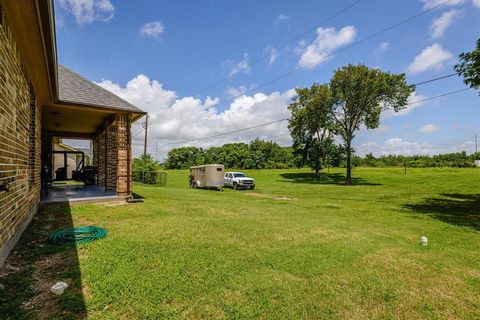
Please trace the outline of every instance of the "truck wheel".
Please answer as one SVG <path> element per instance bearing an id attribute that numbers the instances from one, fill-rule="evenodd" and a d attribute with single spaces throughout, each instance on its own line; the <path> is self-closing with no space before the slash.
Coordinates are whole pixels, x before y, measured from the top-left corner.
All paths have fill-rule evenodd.
<path id="1" fill-rule="evenodd" d="M 238 186 L 237 183 L 234 183 L 233 185 L 233 189 L 236 190 L 238 190 Z"/>
<path id="2" fill-rule="evenodd" d="M 252 185 L 251 190 L 254 190 L 255 186 L 253 186 Z"/>

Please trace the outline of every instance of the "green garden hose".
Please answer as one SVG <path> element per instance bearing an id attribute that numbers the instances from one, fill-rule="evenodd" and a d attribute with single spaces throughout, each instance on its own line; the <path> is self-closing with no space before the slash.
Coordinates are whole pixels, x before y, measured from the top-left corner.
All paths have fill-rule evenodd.
<path id="1" fill-rule="evenodd" d="M 93 241 L 97 239 L 105 237 L 107 234 L 107 230 L 103 228 L 95 226 L 85 226 L 83 227 L 75 228 L 71 229 L 59 230 L 54 232 L 49 235 L 49 239 L 50 243 L 58 245 L 78 244 Z"/>

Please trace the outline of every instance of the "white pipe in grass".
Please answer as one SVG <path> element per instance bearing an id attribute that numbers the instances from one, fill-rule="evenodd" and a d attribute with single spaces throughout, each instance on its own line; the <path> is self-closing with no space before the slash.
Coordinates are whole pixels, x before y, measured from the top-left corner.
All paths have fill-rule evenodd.
<path id="1" fill-rule="evenodd" d="M 427 246 L 428 242 L 428 241 L 427 237 L 423 236 L 420 238 L 420 242 L 422 246 Z"/>

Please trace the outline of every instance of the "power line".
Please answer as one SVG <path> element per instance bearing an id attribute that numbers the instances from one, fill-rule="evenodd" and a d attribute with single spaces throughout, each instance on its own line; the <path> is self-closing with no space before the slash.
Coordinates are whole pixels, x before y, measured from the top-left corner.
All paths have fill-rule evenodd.
<path id="1" fill-rule="evenodd" d="M 202 140 L 228 135 L 239 132 L 245 131 L 256 128 L 284 121 L 289 120 L 289 118 L 285 118 L 281 119 L 253 126 L 236 130 L 218 134 L 210 136 L 187 140 L 164 144 L 162 145 L 173 145 Z"/>
<path id="2" fill-rule="evenodd" d="M 394 24 L 353 43 L 342 48 L 334 51 L 329 54 L 306 65 L 298 67 L 290 71 L 268 81 L 254 87 L 238 95 L 228 99 L 227 99 L 218 105 L 221 105 L 229 101 L 233 101 L 238 98 L 243 96 L 248 93 L 250 93 L 273 83 L 279 80 L 294 74 L 299 71 L 313 66 L 328 59 L 337 54 L 359 45 L 363 43 L 381 35 L 387 32 L 411 21 L 417 18 L 441 7 L 454 0 L 447 0 L 431 8 L 422 11 L 399 22 Z"/>
<path id="3" fill-rule="evenodd" d="M 351 4 L 335 13 L 314 26 L 308 29 L 304 32 L 293 38 L 287 41 L 281 45 L 274 48 L 277 52 L 285 48 L 290 44 L 300 39 L 311 32 L 315 30 L 322 25 L 332 20 L 338 16 L 342 14 L 358 4 L 365 0 L 357 0 Z M 222 78 L 222 79 L 205 88 L 198 92 L 195 96 L 197 96 L 231 79 L 231 76 Z M 271 57 L 271 54 L 265 54 L 248 65 L 251 67 Z M 248 56 L 236 62 L 237 64 L 245 62 L 248 60 Z"/>
<path id="4" fill-rule="evenodd" d="M 145 120 L 145 124 L 144 131 L 145 129 L 144 144 L 144 156 L 146 156 L 147 152 L 147 147 L 148 131 L 148 119 L 149 117 L 147 112 Z"/>
<path id="5" fill-rule="evenodd" d="M 236 133 L 272 124 L 289 120 L 288 118 L 281 119 L 264 123 L 253 126 L 240 129 L 209 136 L 198 138 L 179 141 L 165 144 L 161 144 L 164 146 L 169 145 L 176 145 L 191 142 L 209 139 Z M 463 89 L 457 90 L 449 92 L 428 98 L 408 103 L 405 106 L 416 104 L 423 102 L 440 98 L 446 96 L 466 91 L 472 88 L 465 88 Z"/>
<path id="6" fill-rule="evenodd" d="M 431 79 L 417 83 L 416 83 L 409 86 L 417 86 L 436 81 L 451 77 L 458 74 L 454 73 L 453 73 L 447 75 Z M 179 118 L 175 118 L 176 121 L 181 121 L 188 118 L 195 116 L 197 116 L 193 114 L 190 114 L 186 116 Z M 143 131 L 143 129 L 140 131 L 132 137 L 132 138 L 138 135 L 139 134 Z"/>
<path id="7" fill-rule="evenodd" d="M 443 76 L 439 77 L 424 81 L 417 83 L 416 83 L 410 86 L 417 86 L 432 82 L 440 80 L 451 77 L 457 75 L 457 73 L 453 73 Z"/>
<path id="8" fill-rule="evenodd" d="M 133 135 L 132 136 L 132 140 L 134 138 L 144 131 L 144 128 L 142 128 L 142 129 Z"/>
<path id="9" fill-rule="evenodd" d="M 137 149 L 144 146 L 143 142 L 141 145 L 137 145 L 132 148 L 132 152 L 134 150 L 139 150 Z"/>
<path id="10" fill-rule="evenodd" d="M 443 94 L 420 100 L 419 100 L 406 104 L 407 106 L 431 100 L 454 94 L 469 90 L 473 89 L 471 88 L 466 88 L 454 91 L 453 91 Z"/>
<path id="11" fill-rule="evenodd" d="M 228 102 L 233 102 L 234 100 L 252 92 L 293 74 L 299 71 L 324 61 L 330 58 L 334 55 L 356 46 L 360 44 L 376 37 L 384 33 L 411 21 L 427 13 L 437 9 L 454 0 L 448 0 L 431 8 L 422 11 L 389 27 L 383 29 L 365 38 L 364 38 L 338 50 L 334 51 L 328 55 L 321 58 L 307 65 L 300 67 L 298 67 L 288 72 L 270 80 L 245 91 L 240 94 L 227 99 L 216 105 L 216 107 L 226 104 Z M 456 74 L 455 73 L 414 84 L 416 86 L 450 77 Z M 322 23 L 347 10 L 363 0 L 358 0 L 349 6 L 322 22 Z M 223 82 L 224 80 L 230 78 L 224 78 L 214 85 L 207 88 L 204 91 Z M 269 56 L 267 55 L 254 62 L 256 63 Z M 189 115 L 180 119 L 181 120 L 191 117 L 193 115 Z M 303 34 L 297 37 L 300 37 L 307 33 L 308 31 Z M 202 93 L 201 91 L 197 95 Z M 244 61 L 245 59 L 239 61 Z"/>

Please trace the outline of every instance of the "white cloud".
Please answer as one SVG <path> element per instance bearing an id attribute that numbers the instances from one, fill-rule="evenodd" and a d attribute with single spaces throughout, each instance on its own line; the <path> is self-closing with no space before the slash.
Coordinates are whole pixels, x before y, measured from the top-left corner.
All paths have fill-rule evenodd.
<path id="1" fill-rule="evenodd" d="M 92 23 L 95 21 L 101 21 L 106 22 L 111 20 L 114 16 L 115 8 L 109 0 L 57 0 L 60 5 L 60 7 L 68 13 L 74 16 L 77 24 L 82 25 Z M 62 17 L 59 21 L 63 21 Z"/>
<path id="2" fill-rule="evenodd" d="M 268 66 L 270 66 L 275 62 L 278 57 L 279 54 L 277 49 L 273 47 L 270 46 L 265 49 L 265 55 L 269 55 Z"/>
<path id="3" fill-rule="evenodd" d="M 461 15 L 462 11 L 462 10 L 453 9 L 443 13 L 440 17 L 434 20 L 430 27 L 430 29 L 432 33 L 431 37 L 433 38 L 431 39 L 437 39 L 443 37 L 444 34 L 446 29 L 454 22 L 455 18 L 459 17 Z"/>
<path id="4" fill-rule="evenodd" d="M 145 37 L 150 37 L 155 39 L 159 39 L 162 34 L 164 33 L 165 29 L 165 28 L 161 21 L 152 21 L 154 22 L 150 22 L 143 25 L 140 30 L 140 34 Z"/>
<path id="5" fill-rule="evenodd" d="M 403 139 L 396 137 L 397 138 L 392 138 L 385 141 L 381 144 L 374 142 L 370 142 L 359 145 L 355 149 L 358 155 L 363 156 L 366 154 L 371 153 L 377 156 L 394 154 L 399 155 L 431 155 L 445 153 L 466 151 L 469 152 L 473 151 L 473 141 L 457 142 L 443 142 L 436 144 L 424 143 L 412 141 L 404 141 Z"/>
<path id="6" fill-rule="evenodd" d="M 282 22 L 287 21 L 291 18 L 288 15 L 284 14 L 279 14 L 276 19 L 277 22 Z"/>
<path id="7" fill-rule="evenodd" d="M 408 105 L 403 109 L 397 112 L 394 112 L 396 111 L 390 109 L 383 113 L 382 116 L 383 119 L 387 119 L 398 116 L 402 116 L 407 115 L 413 110 L 425 104 L 423 103 L 426 103 L 422 101 L 428 97 L 415 93 L 417 92 L 414 92 L 409 96 L 408 101 Z"/>
<path id="8" fill-rule="evenodd" d="M 248 53 L 245 53 L 243 57 L 240 61 L 236 62 L 233 62 L 235 61 L 229 59 L 222 63 L 222 68 L 231 76 L 233 76 L 240 73 L 249 73 L 251 69 L 250 70 L 249 58 Z"/>
<path id="9" fill-rule="evenodd" d="M 445 2 L 446 1 L 444 0 L 420 0 L 423 4 L 424 2 L 424 9 L 430 9 Z M 462 4 L 466 1 L 464 0 L 453 0 L 446 3 L 445 4 L 445 6 L 455 6 L 461 4 Z M 472 3 L 474 7 L 480 8 L 480 0 L 472 0 Z"/>
<path id="10" fill-rule="evenodd" d="M 383 42 L 378 44 L 375 50 L 375 52 L 379 53 L 384 52 L 390 47 L 390 43 L 388 42 Z"/>
<path id="11" fill-rule="evenodd" d="M 229 87 L 226 91 L 226 92 L 230 97 L 234 99 L 243 95 L 248 91 L 253 89 L 255 86 L 254 82 L 249 85 L 241 85 L 237 87 Z"/>
<path id="12" fill-rule="evenodd" d="M 220 99 L 207 97 L 204 101 L 193 97 L 178 97 L 176 92 L 164 89 L 162 84 L 143 75 L 139 75 L 132 79 L 123 87 L 108 80 L 103 80 L 100 85 L 141 108 L 149 113 L 149 131 L 150 147 L 149 152 L 155 152 L 155 142 L 158 142 L 159 159 L 163 159 L 170 149 L 182 145 L 167 145 L 170 143 L 218 134 L 284 118 L 288 118 L 290 114 L 287 107 L 295 93 L 294 89 L 288 90 L 282 93 L 276 92 L 269 94 L 259 93 L 238 97 L 222 111 L 216 106 Z M 186 145 L 209 146 L 233 142 L 247 142 L 258 137 L 266 139 L 270 137 L 278 137 L 274 140 L 284 145 L 289 144 L 291 140 L 288 134 L 287 121 L 271 124 L 232 135 L 194 142 Z M 142 143 L 142 134 L 134 139 L 134 145 Z M 140 125 L 137 121 L 132 130 L 133 133 L 140 131 Z M 141 148 L 137 148 L 134 152 L 139 153 Z"/>
<path id="13" fill-rule="evenodd" d="M 433 133 L 439 130 L 440 128 L 440 127 L 433 124 L 427 124 L 423 126 L 419 129 L 420 134 L 421 133 L 427 133 L 425 134 Z"/>
<path id="14" fill-rule="evenodd" d="M 355 39 L 357 32 L 356 28 L 353 26 L 346 26 L 338 31 L 333 28 L 317 28 L 317 36 L 309 46 L 300 49 L 302 53 L 298 65 L 305 68 L 312 69 L 324 62 L 332 58 L 331 54 L 337 49 L 350 43 Z"/>
<path id="15" fill-rule="evenodd" d="M 390 126 L 386 125 L 379 125 L 379 127 L 372 130 L 375 134 L 377 134 L 381 135 L 386 133 L 390 131 Z"/>
<path id="16" fill-rule="evenodd" d="M 407 68 L 407 73 L 411 74 L 415 74 L 423 72 L 431 69 L 436 70 L 442 69 L 447 62 L 452 59 L 453 55 L 447 50 L 443 49 L 441 45 L 436 43 L 423 49 L 419 55 L 417 55 Z"/>
<path id="17" fill-rule="evenodd" d="M 421 0 L 421 1 L 424 5 L 424 9 L 430 9 L 437 6 L 443 4 L 441 3 L 445 3 L 445 7 L 446 6 L 454 6 L 460 4 L 464 2 L 464 0 L 452 0 L 446 3 L 446 0 Z"/>

